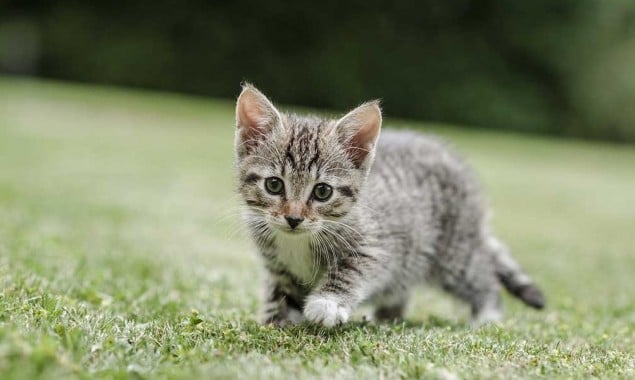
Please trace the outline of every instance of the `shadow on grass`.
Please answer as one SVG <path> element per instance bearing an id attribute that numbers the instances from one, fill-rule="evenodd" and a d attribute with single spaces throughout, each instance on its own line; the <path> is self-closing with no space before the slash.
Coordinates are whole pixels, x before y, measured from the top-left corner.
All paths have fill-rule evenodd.
<path id="1" fill-rule="evenodd" d="M 391 322 L 354 321 L 338 326 L 332 328 L 328 328 L 306 322 L 299 325 L 284 328 L 280 328 L 272 326 L 266 328 L 279 330 L 289 336 L 304 337 L 308 335 L 324 338 L 340 338 L 345 336 L 374 335 L 387 335 L 400 334 L 417 331 L 427 331 L 439 329 L 450 330 L 462 330 L 469 326 L 465 323 L 455 321 L 434 316 L 430 316 L 427 320 L 406 320 Z"/>

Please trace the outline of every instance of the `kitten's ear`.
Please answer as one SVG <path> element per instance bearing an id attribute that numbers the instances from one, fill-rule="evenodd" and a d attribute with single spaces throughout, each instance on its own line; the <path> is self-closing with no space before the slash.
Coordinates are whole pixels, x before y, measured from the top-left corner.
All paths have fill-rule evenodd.
<path id="1" fill-rule="evenodd" d="M 379 106 L 379 101 L 371 101 L 363 104 L 353 110 L 336 122 L 335 131 L 338 135 L 341 143 L 345 145 L 348 154 L 350 158 L 358 168 L 367 167 L 371 160 L 366 160 L 373 157 L 376 142 L 381 130 L 382 118 L 381 110 Z"/>
<path id="2" fill-rule="evenodd" d="M 278 111 L 265 95 L 249 83 L 243 83 L 242 87 L 242 91 L 237 101 L 236 110 L 236 127 L 237 125 L 236 148 L 240 158 L 249 153 L 262 139 L 266 138 L 267 134 L 280 123 L 281 119 L 280 115 Z"/>

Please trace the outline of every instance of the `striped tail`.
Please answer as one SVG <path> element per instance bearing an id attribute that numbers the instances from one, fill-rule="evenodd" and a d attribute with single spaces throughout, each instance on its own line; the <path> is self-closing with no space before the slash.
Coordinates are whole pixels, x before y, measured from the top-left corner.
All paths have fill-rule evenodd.
<path id="1" fill-rule="evenodd" d="M 510 293 L 521 300 L 526 304 L 537 309 L 541 309 L 545 307 L 545 299 L 542 292 L 529 276 L 525 273 L 511 255 L 506 247 L 495 238 L 491 237 L 488 242 L 488 245 L 495 258 L 496 272 L 500 281 Z"/>

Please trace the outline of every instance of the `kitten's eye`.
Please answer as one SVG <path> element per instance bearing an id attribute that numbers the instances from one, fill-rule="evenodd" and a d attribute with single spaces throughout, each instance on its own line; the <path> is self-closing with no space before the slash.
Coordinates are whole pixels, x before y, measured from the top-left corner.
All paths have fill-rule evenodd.
<path id="1" fill-rule="evenodd" d="M 279 195 L 283 193 L 284 191 L 284 184 L 282 180 L 280 178 L 276 177 L 269 177 L 265 179 L 265 188 L 270 194 L 275 195 Z"/>
<path id="2" fill-rule="evenodd" d="M 321 201 L 323 202 L 328 200 L 331 196 L 333 192 L 332 188 L 330 185 L 323 183 L 319 183 L 314 187 L 313 192 L 313 196 L 316 200 Z"/>

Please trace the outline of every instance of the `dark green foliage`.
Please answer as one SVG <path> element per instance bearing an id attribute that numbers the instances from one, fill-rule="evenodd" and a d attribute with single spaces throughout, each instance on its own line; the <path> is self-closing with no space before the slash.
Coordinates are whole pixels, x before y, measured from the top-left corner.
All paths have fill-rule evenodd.
<path id="1" fill-rule="evenodd" d="M 249 79 L 282 103 L 344 109 L 370 98 L 381 98 L 389 115 L 516 130 L 634 142 L 635 136 L 635 40 L 635 3 L 628 0 L 541 0 L 531 1 L 497 0 L 425 0 L 417 2 L 320 1 L 268 2 L 233 1 L 149 2 L 74 1 L 64 0 L 52 2 L 10 2 L 0 14 L 0 71 L 33 73 L 56 78 L 137 86 L 225 97 L 237 96 L 239 81 Z"/>

